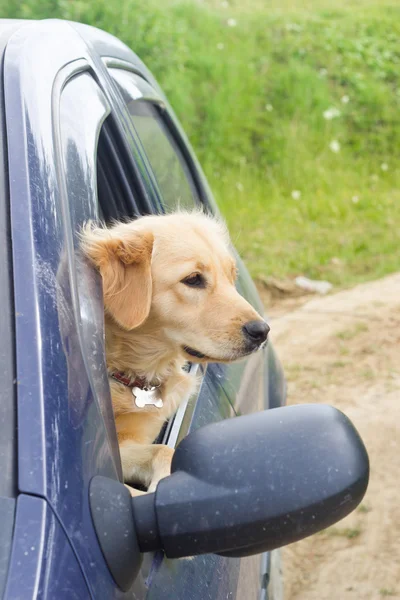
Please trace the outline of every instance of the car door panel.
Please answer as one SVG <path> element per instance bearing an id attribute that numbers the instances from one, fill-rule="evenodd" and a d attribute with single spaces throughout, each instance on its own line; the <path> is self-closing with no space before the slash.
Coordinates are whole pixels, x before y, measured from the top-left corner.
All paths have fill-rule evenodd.
<path id="1" fill-rule="evenodd" d="M 191 600 L 222 600 L 238 598 L 238 600 L 244 600 L 236 595 L 241 559 L 228 559 L 210 554 L 211 555 L 198 556 L 191 559 L 172 560 L 164 559 L 159 567 L 149 582 L 149 590 L 146 600 L 165 600 L 167 589 L 168 598 Z M 256 600 L 257 596 L 252 596 L 250 592 L 245 599 Z"/>
<path id="2" fill-rule="evenodd" d="M 13 546 L 5 593 L 4 600 L 88 600 L 91 596 L 81 569 L 62 528 L 46 501 L 40 498 L 22 494 L 18 497 L 17 504 Z"/>
<path id="3" fill-rule="evenodd" d="M 98 473 L 118 480 L 120 473 L 117 444 L 105 369 L 101 282 L 91 268 L 77 262 L 77 238 L 72 235 L 85 221 L 96 216 L 94 199 L 96 172 L 94 139 L 83 138 L 82 146 L 72 143 L 73 124 L 69 123 L 70 136 L 63 140 L 58 117 L 63 90 L 76 83 L 79 70 L 90 69 L 88 52 L 81 39 L 66 23 L 36 24 L 32 36 L 29 25 L 23 27 L 10 39 L 5 58 L 5 106 L 8 121 L 19 125 L 8 131 L 8 149 L 15 291 L 18 395 L 19 491 L 44 497 L 50 504 L 66 533 L 87 577 L 91 592 L 95 598 L 133 597 L 134 591 L 124 594 L 117 588 L 104 561 L 93 526 L 89 506 L 89 481 Z M 94 93 L 87 89 L 97 85 L 86 72 L 81 92 L 74 90 L 79 100 L 84 93 L 87 104 L 79 103 L 82 111 L 93 102 L 93 113 L 101 120 L 101 101 L 106 112 L 107 99 L 100 100 L 101 90 Z M 41 37 L 59 52 L 47 54 Z M 83 285 L 89 301 L 79 304 Z M 99 352 L 91 363 L 87 353 Z M 31 73 L 37 73 L 34 88 L 31 84 Z M 25 94 L 27 89 L 36 90 L 36 94 Z M 36 64 L 42 64 L 42 70 L 35 69 Z M 64 73 L 60 67 L 69 64 Z"/>

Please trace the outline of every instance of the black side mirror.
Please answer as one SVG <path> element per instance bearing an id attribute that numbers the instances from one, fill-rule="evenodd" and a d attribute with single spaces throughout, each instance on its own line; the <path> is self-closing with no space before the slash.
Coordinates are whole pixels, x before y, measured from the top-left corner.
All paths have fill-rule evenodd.
<path id="1" fill-rule="evenodd" d="M 303 405 L 274 409 L 209 425 L 190 434 L 177 447 L 172 465 L 172 474 L 159 483 L 156 492 L 131 499 L 121 484 L 97 476 L 91 482 L 91 507 L 96 529 L 103 552 L 116 581 L 124 589 L 131 584 L 139 568 L 137 553 L 162 549 L 168 557 L 175 558 L 213 552 L 229 556 L 245 556 L 277 548 L 311 535 L 343 518 L 353 510 L 363 498 L 368 484 L 369 464 L 365 448 L 355 428 L 345 415 L 332 407 L 321 405 Z M 104 536 L 105 526 L 118 538 L 118 522 L 125 531 L 117 561 L 110 560 L 109 536 Z M 116 485 L 126 514 L 122 520 L 115 500 Z M 125 579 L 119 572 L 125 559 L 127 569 Z M 129 556 L 123 556 L 123 544 L 126 550 L 129 536 Z M 117 538 L 112 553 L 116 557 Z M 128 536 L 126 521 L 130 519 Z M 138 566 L 133 574 L 135 559 Z"/>

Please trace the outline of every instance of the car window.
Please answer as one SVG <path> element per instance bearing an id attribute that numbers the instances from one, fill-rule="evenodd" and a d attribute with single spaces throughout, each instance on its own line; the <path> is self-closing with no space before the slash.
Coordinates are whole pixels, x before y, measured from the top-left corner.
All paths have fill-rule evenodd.
<path id="1" fill-rule="evenodd" d="M 171 129 L 165 116 L 162 103 L 148 83 L 138 76 L 121 69 L 110 69 L 110 73 L 117 84 L 125 100 L 132 121 L 152 169 L 165 208 L 168 212 L 180 208 L 192 209 L 199 201 L 199 196 L 188 165 L 179 146 L 178 140 Z"/>

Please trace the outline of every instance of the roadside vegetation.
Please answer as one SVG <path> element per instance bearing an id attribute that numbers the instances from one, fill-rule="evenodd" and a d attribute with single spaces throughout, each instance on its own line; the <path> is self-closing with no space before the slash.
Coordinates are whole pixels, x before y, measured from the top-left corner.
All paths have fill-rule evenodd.
<path id="1" fill-rule="evenodd" d="M 256 278 L 286 278 L 301 274 L 343 285 L 377 277 L 400 268 L 399 226 L 400 222 L 400 4 L 395 0 L 328 1 L 250 0 L 223 1 L 133 0 L 0 0 L 2 17 L 42 18 L 56 17 L 86 22 L 115 34 L 137 52 L 155 74 L 188 133 L 231 230 L 234 241 Z"/>

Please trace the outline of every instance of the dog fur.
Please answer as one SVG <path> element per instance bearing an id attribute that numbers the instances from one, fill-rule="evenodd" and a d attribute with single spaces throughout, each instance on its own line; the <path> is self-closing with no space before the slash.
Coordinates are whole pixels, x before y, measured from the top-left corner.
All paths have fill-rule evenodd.
<path id="1" fill-rule="evenodd" d="M 169 474 L 174 450 L 164 445 L 153 444 L 164 422 L 173 416 L 182 400 L 190 396 L 196 389 L 196 379 L 182 369 L 187 362 L 231 362 L 259 349 L 248 344 L 243 336 L 243 325 L 250 321 L 261 321 L 260 315 L 235 289 L 236 265 L 229 248 L 229 238 L 225 225 L 218 220 L 199 212 L 189 213 L 180 212 L 167 215 L 148 216 L 126 223 L 117 223 L 109 228 L 87 225 L 82 236 L 82 249 L 102 275 L 105 312 L 106 356 L 109 373 L 121 372 L 133 381 L 139 377 L 159 387 L 164 407 L 146 406 L 140 409 L 135 405 L 132 389 L 110 378 L 110 385 L 124 478 L 129 484 L 139 482 L 153 492 L 159 480 Z M 200 356 L 189 354 L 190 349 L 195 349 Z M 192 285 L 198 279 L 202 285 Z"/>

